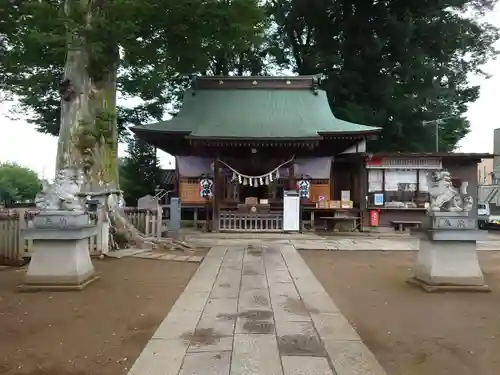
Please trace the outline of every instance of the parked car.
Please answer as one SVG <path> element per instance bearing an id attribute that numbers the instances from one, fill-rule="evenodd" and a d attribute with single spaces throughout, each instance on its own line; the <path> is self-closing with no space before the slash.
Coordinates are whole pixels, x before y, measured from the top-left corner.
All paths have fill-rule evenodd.
<path id="1" fill-rule="evenodd" d="M 500 228 L 500 215 L 492 215 L 490 209 L 489 203 L 478 203 L 477 207 L 478 223 L 478 227 L 481 229 L 496 228 Z"/>

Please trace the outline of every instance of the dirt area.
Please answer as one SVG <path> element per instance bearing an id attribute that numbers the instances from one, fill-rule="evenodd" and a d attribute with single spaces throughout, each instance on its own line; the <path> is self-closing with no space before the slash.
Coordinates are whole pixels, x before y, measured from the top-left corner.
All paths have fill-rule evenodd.
<path id="1" fill-rule="evenodd" d="M 102 278 L 81 292 L 31 293 L 18 293 L 15 287 L 21 283 L 24 271 L 16 270 L 0 270 L 0 374 L 13 375 L 121 375 L 126 373 L 185 287 L 197 268 L 196 264 L 132 258 L 123 258 L 93 262 Z"/>
<path id="2" fill-rule="evenodd" d="M 303 257 L 334 301 L 356 329 L 365 343 L 374 353 L 389 375 L 499 375 L 500 369 L 500 252 L 486 251 L 479 252 L 481 264 L 488 284 L 493 289 L 492 293 L 449 293 L 429 294 L 404 282 L 411 274 L 411 269 L 417 252 L 312 251 L 300 251 Z"/>

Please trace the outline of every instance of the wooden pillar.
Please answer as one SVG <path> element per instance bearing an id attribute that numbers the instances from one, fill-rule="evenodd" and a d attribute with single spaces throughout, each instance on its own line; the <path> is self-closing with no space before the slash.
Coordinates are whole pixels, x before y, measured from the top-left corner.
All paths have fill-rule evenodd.
<path id="1" fill-rule="evenodd" d="M 222 193 L 221 186 L 222 180 L 220 177 L 220 168 L 219 157 L 217 156 L 214 161 L 214 185 L 212 201 L 212 231 L 217 232 L 220 230 L 219 225 L 220 204 L 221 196 L 221 191 Z"/>
<path id="2" fill-rule="evenodd" d="M 295 190 L 296 188 L 296 181 L 294 171 L 294 165 L 293 161 L 289 164 L 288 168 L 289 178 L 289 184 L 288 189 L 291 190 Z"/>
<path id="3" fill-rule="evenodd" d="M 359 209 L 360 209 L 359 215 L 360 219 L 360 226 L 359 231 L 361 232 L 363 231 L 364 221 L 365 215 L 367 211 L 367 202 L 366 198 L 368 193 L 368 172 L 364 158 L 360 160 L 359 169 L 359 195 L 360 205 Z"/>

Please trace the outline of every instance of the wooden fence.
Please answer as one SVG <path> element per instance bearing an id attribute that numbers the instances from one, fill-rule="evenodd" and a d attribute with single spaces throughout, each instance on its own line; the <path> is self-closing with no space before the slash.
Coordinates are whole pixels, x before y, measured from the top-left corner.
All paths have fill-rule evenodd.
<path id="1" fill-rule="evenodd" d="M 0 265 L 22 265 L 31 255 L 32 240 L 24 239 L 23 237 L 22 230 L 31 226 L 34 218 L 40 212 L 32 209 L 14 209 L 0 211 Z M 129 208 L 125 208 L 125 214 L 129 222 L 145 235 L 149 237 L 161 237 L 162 214 L 161 210 Z M 99 255 L 104 251 L 100 247 L 101 241 L 98 235 L 89 238 L 89 246 L 91 255 Z M 96 223 L 99 229 L 101 226 L 100 220 L 98 215 L 92 214 L 90 217 L 91 222 Z"/>
<path id="2" fill-rule="evenodd" d="M 283 231 L 283 213 L 252 214 L 244 213 L 226 212 L 224 211 L 220 213 L 219 222 L 219 227 L 221 232 L 279 232 Z"/>

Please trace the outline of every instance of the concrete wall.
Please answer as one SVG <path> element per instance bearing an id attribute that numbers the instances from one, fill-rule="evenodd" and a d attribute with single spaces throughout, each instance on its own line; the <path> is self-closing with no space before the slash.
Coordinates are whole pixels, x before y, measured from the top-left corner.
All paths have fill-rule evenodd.
<path id="1" fill-rule="evenodd" d="M 496 155 L 500 155 L 500 128 L 494 130 L 493 149 L 493 153 Z M 494 171 L 497 176 L 500 176 L 500 156 L 495 156 L 493 160 L 493 173 Z"/>
<path id="2" fill-rule="evenodd" d="M 478 164 L 477 171 L 478 177 L 478 181 L 480 185 L 489 185 L 493 184 L 492 174 L 494 165 L 494 160 L 492 159 L 484 159 Z"/>

